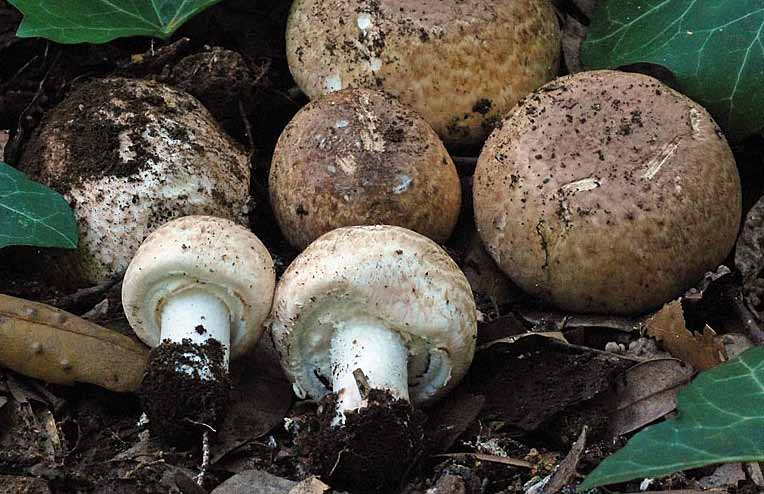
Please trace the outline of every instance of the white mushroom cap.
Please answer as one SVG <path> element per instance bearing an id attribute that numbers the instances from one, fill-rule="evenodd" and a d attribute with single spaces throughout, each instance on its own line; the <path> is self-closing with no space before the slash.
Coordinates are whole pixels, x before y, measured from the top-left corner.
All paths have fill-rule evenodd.
<path id="1" fill-rule="evenodd" d="M 234 358 L 243 354 L 255 344 L 265 328 L 263 324 L 270 310 L 275 286 L 275 273 L 271 256 L 259 239 L 249 230 L 226 219 L 207 216 L 188 216 L 169 222 L 152 233 L 139 248 L 125 275 L 122 291 L 123 306 L 129 322 L 138 337 L 151 347 L 157 346 L 161 339 L 161 308 L 167 299 L 186 290 L 203 288 L 218 297 L 228 308 L 231 324 L 231 356 Z"/>
<path id="2" fill-rule="evenodd" d="M 321 380 L 332 380 L 329 350 L 334 329 L 355 320 L 361 323 L 371 320 L 399 333 L 408 347 L 409 392 L 412 403 L 422 403 L 446 393 L 462 379 L 470 364 L 474 353 L 476 333 L 476 308 L 471 289 L 463 273 L 442 248 L 423 235 L 397 226 L 357 226 L 336 229 L 319 238 L 297 257 L 282 277 L 276 290 L 272 319 L 272 336 L 281 357 L 282 365 L 294 383 L 298 395 L 319 398 L 331 391 Z"/>
<path id="3" fill-rule="evenodd" d="M 224 133 L 200 102 L 186 93 L 152 81 L 111 78 L 91 81 L 75 89 L 50 114 L 25 149 L 19 168 L 61 193 L 73 207 L 80 231 L 79 247 L 57 262 L 67 278 L 76 284 L 97 284 L 124 272 L 138 247 L 150 232 L 171 219 L 192 214 L 207 214 L 244 222 L 248 205 L 250 172 L 247 155 Z"/>

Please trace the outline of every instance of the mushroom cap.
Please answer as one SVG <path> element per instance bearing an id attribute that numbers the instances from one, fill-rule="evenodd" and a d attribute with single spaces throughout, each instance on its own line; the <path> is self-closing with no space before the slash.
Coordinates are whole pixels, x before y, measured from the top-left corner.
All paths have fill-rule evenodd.
<path id="1" fill-rule="evenodd" d="M 363 0 L 294 0 L 287 27 L 287 52 L 289 67 L 298 85 L 311 99 L 335 90 L 353 87 L 379 88 L 399 97 L 403 103 L 412 107 L 425 118 L 449 147 L 473 146 L 481 143 L 496 123 L 526 94 L 555 76 L 560 48 L 560 33 L 556 16 L 549 0 L 381 0 L 374 2 Z"/>
<path id="2" fill-rule="evenodd" d="M 19 167 L 33 177 L 63 194 L 73 208 L 80 230 L 79 248 L 59 260 L 67 278 L 74 279 L 79 284 L 98 284 L 123 272 L 144 238 L 156 228 L 171 219 L 192 214 L 211 214 L 244 223 L 248 203 L 250 171 L 246 154 L 223 133 L 213 118 L 200 102 L 188 94 L 153 81 L 113 78 L 90 81 L 78 87 L 50 112 L 27 146 Z"/>
<path id="3" fill-rule="evenodd" d="M 421 233 L 439 242 L 444 242 L 451 234 L 458 219 L 461 203 L 461 188 L 456 168 L 438 136 L 420 116 L 383 92 L 364 89 L 340 91 L 315 100 L 299 111 L 283 132 L 276 146 L 270 171 L 269 186 L 272 206 L 281 229 L 294 247 L 301 249 L 326 232 L 342 226 L 385 224 L 401 226 Z"/>
<path id="4" fill-rule="evenodd" d="M 734 244 L 741 218 L 741 185 L 734 157 L 721 131 L 706 110 L 688 98 L 645 75 L 610 71 L 593 71 L 563 77 L 539 89 L 516 107 L 488 140 L 479 158 L 474 181 L 474 207 L 479 234 L 496 263 L 524 290 L 569 311 L 626 314 L 645 312 L 679 295 L 724 260 Z"/>
<path id="5" fill-rule="evenodd" d="M 317 399 L 330 392 L 321 378 L 331 379 L 330 344 L 336 325 L 355 320 L 372 320 L 398 332 L 407 344 L 409 352 L 409 391 L 412 403 L 419 404 L 443 395 L 459 382 L 468 369 L 474 353 L 476 334 L 476 307 L 467 279 L 447 253 L 430 239 L 410 230 L 395 226 L 357 226 L 336 229 L 320 237 L 296 258 L 279 281 L 274 299 L 271 330 L 274 343 L 280 354 L 282 364 L 300 396 L 308 395 Z"/>
<path id="6" fill-rule="evenodd" d="M 271 256 L 260 240 L 249 230 L 227 219 L 208 216 L 187 216 L 169 222 L 151 233 L 137 251 L 124 277 L 122 292 L 122 301 L 127 319 L 138 337 L 152 348 L 161 343 L 161 308 L 168 297 L 186 290 L 203 287 L 225 303 L 231 316 L 231 357 L 236 358 L 254 346 L 264 330 L 264 322 L 270 311 L 275 285 L 275 273 Z"/>

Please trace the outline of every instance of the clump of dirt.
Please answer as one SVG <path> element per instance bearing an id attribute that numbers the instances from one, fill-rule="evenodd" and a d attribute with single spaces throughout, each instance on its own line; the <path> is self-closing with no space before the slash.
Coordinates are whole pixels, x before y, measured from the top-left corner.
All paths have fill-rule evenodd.
<path id="1" fill-rule="evenodd" d="M 200 345 L 185 339 L 180 344 L 166 340 L 151 352 L 147 370 L 138 392 L 144 409 L 149 419 L 150 432 L 166 443 L 182 446 L 190 446 L 208 426 L 216 429 L 222 421 L 230 399 L 232 387 L 224 362 L 224 346 L 212 338 Z"/>
<path id="2" fill-rule="evenodd" d="M 240 102 L 252 89 L 254 82 L 252 73 L 242 55 L 234 51 L 215 47 L 208 51 L 193 54 L 182 59 L 172 70 L 169 81 L 179 88 L 198 98 L 213 115 L 226 131 L 235 136 L 242 135 L 240 108 Z"/>
<path id="3" fill-rule="evenodd" d="M 371 390 L 368 397 L 368 406 L 357 411 L 347 413 L 345 425 L 332 426 L 336 408 L 336 395 L 332 394 L 321 400 L 315 423 L 297 438 L 298 444 L 308 458 L 309 468 L 338 490 L 361 493 L 377 493 L 392 492 L 399 488 L 403 476 L 411 469 L 425 449 L 424 429 L 425 417 L 423 413 L 412 408 L 407 401 L 394 398 L 387 391 Z"/>
<path id="4" fill-rule="evenodd" d="M 50 112 L 25 148 L 21 161 L 21 167 L 24 172 L 62 193 L 67 192 L 74 186 L 95 177 L 111 176 L 128 177 L 136 174 L 153 162 L 158 162 L 162 158 L 152 154 L 149 146 L 139 145 L 146 140 L 143 135 L 151 122 L 150 113 L 171 115 L 180 110 L 169 105 L 161 96 L 137 91 L 126 83 L 127 79 L 114 78 L 89 81 L 77 87 L 57 106 Z M 49 154 L 45 150 L 50 148 L 49 141 L 53 135 L 62 140 L 67 151 L 68 164 L 64 169 L 49 170 Z M 171 137 L 181 141 L 187 140 L 188 135 L 186 130 L 178 126 L 169 130 Z M 132 157 L 125 159 L 120 153 L 121 149 L 120 142 L 125 133 L 132 144 L 127 150 Z"/>

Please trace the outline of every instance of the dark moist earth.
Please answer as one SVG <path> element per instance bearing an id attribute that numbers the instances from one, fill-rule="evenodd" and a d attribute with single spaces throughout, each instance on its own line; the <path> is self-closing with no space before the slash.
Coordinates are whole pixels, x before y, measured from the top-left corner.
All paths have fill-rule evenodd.
<path id="1" fill-rule="evenodd" d="M 318 403 L 294 399 L 267 338 L 263 338 L 254 357 L 232 364 L 230 376 L 233 390 L 225 418 L 220 413 L 228 391 L 194 379 L 175 381 L 169 390 L 153 381 L 175 370 L 174 354 L 168 347 L 157 350 L 152 357 L 158 364 L 143 385 L 144 403 L 134 394 L 117 394 L 88 385 L 53 386 L 0 368 L 0 492 L 15 492 L 34 481 L 40 493 L 205 493 L 242 471 L 259 470 L 299 482 L 315 470 L 333 487 L 362 492 L 518 494 L 553 472 L 586 424 L 590 436 L 577 468 L 584 474 L 627 439 L 607 437 L 608 417 L 613 414 L 613 387 L 629 362 L 601 351 L 609 340 L 628 345 L 636 335 L 612 328 L 613 321 L 566 327 L 566 319 L 511 290 L 509 297 L 499 301 L 478 290 L 476 296 L 482 314 L 500 318 L 479 325 L 479 346 L 532 330 L 562 331 L 575 348 L 540 337 L 527 337 L 516 343 L 498 343 L 477 352 L 474 365 L 461 386 L 423 414 L 374 392 L 370 409 L 348 416 L 348 424 L 339 431 L 329 426 L 334 414 L 332 397 Z M 284 126 L 307 100 L 294 86 L 283 49 L 289 0 L 225 0 L 190 21 L 167 43 L 134 37 L 101 45 L 62 46 L 37 39 L 20 39 L 13 36 L 22 17 L 4 1 L 0 0 L 0 129 L 11 132 L 4 150 L 4 162 L 17 166 L 36 129 L 68 92 L 96 77 L 112 76 L 156 79 L 185 89 L 201 99 L 224 128 L 251 152 L 253 206 L 249 224 L 268 247 L 280 273 L 296 254 L 282 238 L 268 205 L 266 184 L 272 151 Z M 122 312 L 119 283 L 83 291 L 51 285 L 45 273 L 33 273 L 22 260 L 33 248 L 5 248 L 0 255 L 0 289 L 2 293 L 44 302 L 92 319 L 124 334 L 132 334 Z M 743 282 L 737 279 L 705 289 L 702 300 L 686 304 L 686 319 L 695 331 L 709 323 L 718 331 L 747 327 L 733 311 Z M 764 182 L 763 141 L 758 138 L 734 146 L 744 186 L 744 207 L 747 211 L 761 195 Z M 472 235 L 470 203 L 471 159 L 458 165 L 465 195 L 462 219 L 446 248 L 464 270 L 482 275 L 468 249 Z M 113 150 L 96 151 L 96 142 L 113 142 L 118 128 L 95 128 L 84 142 L 87 159 L 79 165 L 84 173 L 101 173 Z M 201 463 L 200 427 L 182 418 L 220 426 L 211 440 L 210 467 L 203 487 L 194 486 Z M 650 490 L 694 489 L 713 467 L 673 475 L 651 485 Z M 145 407 L 155 407 L 152 431 L 189 440 L 178 446 L 163 444 L 138 422 Z M 764 305 L 764 282 L 747 283 L 744 293 L 760 311 Z M 757 492 L 751 480 L 742 481 L 729 491 L 736 494 Z M 639 492 L 639 481 L 612 487 L 615 492 Z M 103 95 L 82 93 L 81 105 L 97 102 Z M 530 463 L 527 468 L 497 461 L 508 457 Z M 491 111 L 488 99 L 475 106 L 475 112 Z M 139 163 L 111 173 L 132 174 Z M 79 177 L 69 176 L 56 186 L 65 187 Z M 219 356 L 219 349 L 189 349 L 206 352 Z M 556 0 L 565 10 L 575 2 Z M 486 454 L 479 460 L 467 453 Z"/>
<path id="2" fill-rule="evenodd" d="M 181 344 L 166 340 L 151 351 L 147 370 L 138 392 L 144 410 L 148 417 L 150 432 L 169 445 L 188 447 L 198 442 L 203 432 L 217 430 L 223 419 L 230 400 L 231 384 L 224 362 L 224 348 L 217 340 L 209 339 L 202 345 L 193 343 L 186 338 Z"/>
<path id="3" fill-rule="evenodd" d="M 393 398 L 387 391 L 371 390 L 368 397 L 368 406 L 358 411 L 346 413 L 346 424 L 339 426 L 332 425 L 336 412 L 336 395 L 331 394 L 321 400 L 315 423 L 298 438 L 297 445 L 308 458 L 310 469 L 331 483 L 337 489 L 358 492 L 394 492 L 399 488 L 404 477 L 424 451 L 424 429 L 425 417 L 423 413 L 412 408 L 407 401 Z"/>

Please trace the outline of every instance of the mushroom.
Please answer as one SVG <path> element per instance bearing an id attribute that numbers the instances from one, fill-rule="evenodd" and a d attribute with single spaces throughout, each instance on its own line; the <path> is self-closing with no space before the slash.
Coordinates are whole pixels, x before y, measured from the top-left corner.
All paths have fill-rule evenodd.
<path id="1" fill-rule="evenodd" d="M 153 349 L 140 392 L 153 431 L 170 442 L 179 442 L 198 422 L 214 427 L 221 419 L 228 393 L 228 359 L 242 356 L 253 347 L 264 331 L 263 323 L 270 310 L 275 284 L 275 273 L 271 256 L 257 237 L 247 229 L 229 220 L 207 216 L 188 216 L 171 221 L 154 231 L 142 244 L 128 267 L 123 283 L 122 300 L 127 319 L 139 338 Z"/>
<path id="2" fill-rule="evenodd" d="M 443 249 L 426 237 L 398 226 L 355 226 L 333 230 L 314 242 L 293 261 L 277 285 L 271 324 L 272 336 L 285 370 L 298 396 L 319 399 L 331 393 L 335 401 L 314 458 L 314 469 L 337 480 L 335 487 L 352 486 L 356 490 L 370 492 L 395 480 L 421 449 L 421 430 L 410 405 L 421 405 L 443 396 L 460 381 L 472 360 L 476 335 L 476 307 L 470 287 L 464 275 Z"/>
<path id="3" fill-rule="evenodd" d="M 741 185 L 734 157 L 721 131 L 704 108 L 656 80 L 644 75 L 611 71 L 593 71 L 563 77 L 539 89 L 516 107 L 488 140 L 478 162 L 474 183 L 474 208 L 480 236 L 497 264 L 524 290 L 569 311 L 635 314 L 655 308 L 685 291 L 724 260 L 734 244 L 741 218 Z"/>
<path id="4" fill-rule="evenodd" d="M 289 67 L 299 87 L 312 99 L 324 94 L 346 88 L 362 87 L 382 89 L 396 96 L 423 116 L 449 148 L 479 145 L 498 121 L 526 94 L 555 76 L 560 48 L 560 31 L 555 13 L 549 0 L 422 0 L 415 2 L 405 0 L 371 1 L 365 0 L 294 0 L 287 26 L 287 52 Z"/>
<path id="5" fill-rule="evenodd" d="M 223 133 L 207 110 L 193 96 L 152 81 L 112 78 L 90 81 L 76 88 L 50 112 L 25 149 L 19 166 L 23 171 L 63 194 L 73 207 L 80 231 L 80 248 L 49 263 L 62 271 L 59 277 L 77 285 L 100 284 L 123 273 L 141 242 L 151 231 L 171 219 L 191 214 L 210 214 L 241 222 L 246 220 L 250 175 L 247 155 Z"/>
<path id="6" fill-rule="evenodd" d="M 421 117 L 383 92 L 363 89 L 354 89 L 337 92 L 315 100 L 300 110 L 283 132 L 276 146 L 270 171 L 269 186 L 272 206 L 281 229 L 292 245 L 301 249 L 326 232 L 342 226 L 385 224 L 402 226 L 423 234 L 439 242 L 445 242 L 451 234 L 459 216 L 461 201 L 460 183 L 455 166 L 437 135 Z"/>

